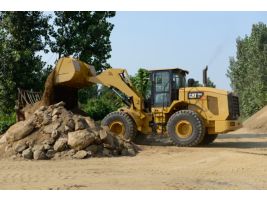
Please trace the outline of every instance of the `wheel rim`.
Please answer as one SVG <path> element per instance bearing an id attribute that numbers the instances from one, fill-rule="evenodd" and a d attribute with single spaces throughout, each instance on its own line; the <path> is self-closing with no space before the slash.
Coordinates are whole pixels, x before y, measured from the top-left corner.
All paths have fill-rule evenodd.
<path id="1" fill-rule="evenodd" d="M 192 135 L 193 129 L 191 123 L 186 120 L 182 120 L 178 122 L 175 128 L 176 133 L 178 136 L 179 137 L 184 139 L 190 137 Z"/>
<path id="2" fill-rule="evenodd" d="M 109 127 L 110 131 L 116 134 L 117 135 L 123 136 L 125 133 L 125 128 L 124 124 L 120 121 L 115 121 L 113 122 L 109 125 Z"/>

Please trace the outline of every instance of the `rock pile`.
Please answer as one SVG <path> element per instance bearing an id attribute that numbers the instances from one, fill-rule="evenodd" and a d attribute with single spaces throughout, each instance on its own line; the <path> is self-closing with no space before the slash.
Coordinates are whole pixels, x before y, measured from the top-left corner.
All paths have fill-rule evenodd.
<path id="1" fill-rule="evenodd" d="M 138 150 L 136 146 L 132 143 L 116 136 L 105 127 L 97 126 L 91 118 L 75 114 L 65 109 L 65 102 L 60 102 L 56 104 L 48 106 L 43 106 L 38 109 L 27 119 L 19 122 L 10 127 L 0 140 L 0 157 L 8 156 L 19 157 L 26 159 L 42 160 L 49 159 L 65 158 L 66 157 L 78 159 L 93 157 L 109 156 L 108 157 L 121 155 L 126 156 L 135 156 Z"/>

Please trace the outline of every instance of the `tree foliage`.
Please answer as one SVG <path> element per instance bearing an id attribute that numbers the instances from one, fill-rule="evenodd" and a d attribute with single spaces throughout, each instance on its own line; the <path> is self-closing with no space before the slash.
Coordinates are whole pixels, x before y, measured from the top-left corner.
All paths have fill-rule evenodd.
<path id="1" fill-rule="evenodd" d="M 208 77 L 207 80 L 207 87 L 217 88 L 216 87 L 216 86 L 214 82 Z"/>
<path id="2" fill-rule="evenodd" d="M 82 104 L 82 109 L 86 112 L 87 112 L 89 116 L 95 120 L 101 120 L 109 113 L 117 110 L 124 105 L 119 97 L 114 94 L 109 88 L 102 86 L 98 91 L 98 95 L 93 98 L 86 100 L 88 101 L 84 104 Z"/>
<path id="3" fill-rule="evenodd" d="M 42 70 L 45 64 L 41 59 L 41 56 L 36 53 L 40 51 L 46 51 L 46 41 L 48 38 L 48 17 L 44 16 L 42 12 L 0 12 L 0 18 L 1 22 L 0 27 L 0 58 L 1 62 L 0 67 L 0 112 L 9 113 L 14 108 L 17 91 L 17 88 L 40 90 L 42 87 L 43 74 Z"/>
<path id="4" fill-rule="evenodd" d="M 236 42 L 237 49 L 236 58 L 230 57 L 230 65 L 227 72 L 227 76 L 229 77 L 231 82 L 231 86 L 235 93 L 239 96 L 241 112 L 241 115 L 245 118 L 260 110 L 263 106 L 267 104 L 267 28 L 265 23 L 253 24 L 251 34 L 242 38 L 239 37 Z"/>
<path id="5" fill-rule="evenodd" d="M 66 12 L 59 11 L 61 12 L 55 12 L 55 17 L 53 26 L 50 31 L 50 33 L 53 39 L 51 40 L 50 45 L 52 52 L 58 53 L 59 57 L 66 56 L 72 56 L 81 60 L 87 63 L 94 65 L 97 71 L 101 71 L 104 69 L 110 67 L 107 63 L 107 59 L 110 58 L 111 44 L 110 39 L 110 35 L 113 28 L 113 23 L 108 22 L 108 18 L 114 17 L 116 12 L 90 12 L 74 11 Z"/>
<path id="6" fill-rule="evenodd" d="M 91 85 L 90 87 L 81 89 L 78 92 L 78 97 L 79 103 L 83 104 L 87 103 L 88 100 L 92 98 L 96 98 L 98 95 L 98 89 L 97 85 Z"/>
<path id="7" fill-rule="evenodd" d="M 105 69 L 110 67 L 108 63 L 107 64 L 107 59 L 110 58 L 111 44 L 110 39 L 110 35 L 114 25 L 108 21 L 108 19 L 115 16 L 115 12 L 99 12 L 69 11 L 56 11 L 54 20 L 53 25 L 50 30 L 50 34 L 52 38 L 50 42 L 50 47 L 52 52 L 57 53 L 59 58 L 63 56 L 72 56 L 78 59 L 90 64 L 94 66 L 97 72 L 100 72 Z M 87 99 L 97 95 L 97 88 L 95 87 L 93 88 L 86 88 L 79 91 L 79 103 L 85 103 Z"/>
<path id="8" fill-rule="evenodd" d="M 216 88 L 216 86 L 214 82 L 208 77 L 207 80 L 207 86 L 205 87 L 209 87 Z M 199 81 L 195 81 L 194 83 L 194 87 L 203 87 L 203 83 L 202 85 Z"/>
<path id="9" fill-rule="evenodd" d="M 15 113 L 11 113 L 13 114 L 1 114 L 0 117 L 0 135 L 4 133 L 10 126 L 16 122 L 16 118 Z"/>
<path id="10" fill-rule="evenodd" d="M 46 16 L 43 12 L 32 12 L 0 12 L 0 57 L 1 61 L 0 68 L 0 112 L 8 113 L 13 110 L 17 92 L 17 88 L 30 89 L 38 91 L 42 90 L 47 76 L 51 70 L 51 66 L 45 67 L 46 63 L 42 61 L 42 57 L 40 56 L 40 52 L 46 52 L 51 51 L 54 53 L 58 53 L 59 57 L 66 56 L 72 56 L 88 63 L 93 64 L 98 72 L 109 67 L 107 60 L 110 56 L 111 46 L 109 38 L 114 25 L 107 20 L 115 15 L 115 12 L 54 12 L 55 15 L 53 24 L 50 24 L 50 16 Z M 79 92 L 81 102 L 85 103 L 87 99 L 97 95 L 97 86 L 89 89 L 84 89 Z"/>
<path id="11" fill-rule="evenodd" d="M 141 68 L 140 68 L 136 74 L 130 78 L 134 86 L 137 90 L 142 96 L 145 99 L 149 97 L 151 92 L 151 84 L 149 80 L 149 74 L 148 70 Z"/>

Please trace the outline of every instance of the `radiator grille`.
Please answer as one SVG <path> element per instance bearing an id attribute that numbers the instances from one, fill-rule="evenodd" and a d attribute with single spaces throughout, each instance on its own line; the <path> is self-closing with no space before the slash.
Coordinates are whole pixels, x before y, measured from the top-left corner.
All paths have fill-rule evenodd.
<path id="1" fill-rule="evenodd" d="M 229 113 L 228 120 L 236 120 L 240 115 L 239 105 L 239 101 L 238 97 L 234 95 L 231 93 L 229 93 L 228 96 L 228 103 Z"/>

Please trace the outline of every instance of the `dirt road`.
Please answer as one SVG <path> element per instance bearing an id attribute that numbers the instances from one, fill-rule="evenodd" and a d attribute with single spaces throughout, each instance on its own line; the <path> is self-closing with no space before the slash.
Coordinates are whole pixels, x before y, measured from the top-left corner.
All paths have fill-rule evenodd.
<path id="1" fill-rule="evenodd" d="M 179 148 L 172 146 L 162 146 L 162 143 L 157 143 L 153 146 L 139 146 L 143 149 L 136 157 L 100 158 L 96 158 L 84 160 L 31 161 L 5 160 L 0 160 L 0 189 L 267 189 L 267 134 L 245 133 L 221 135 L 214 144 L 204 148 Z"/>

